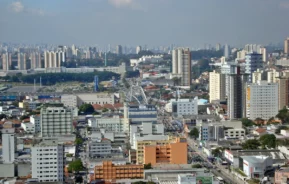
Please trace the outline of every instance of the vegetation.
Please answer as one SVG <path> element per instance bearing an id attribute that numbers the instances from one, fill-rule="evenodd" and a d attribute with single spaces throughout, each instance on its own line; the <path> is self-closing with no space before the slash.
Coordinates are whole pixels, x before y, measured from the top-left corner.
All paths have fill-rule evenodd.
<path id="1" fill-rule="evenodd" d="M 278 114 L 275 116 L 278 118 L 282 121 L 283 125 L 285 123 L 288 123 L 289 121 L 289 112 L 287 108 L 285 106 L 283 109 L 279 110 Z"/>
<path id="2" fill-rule="evenodd" d="M 277 139 L 276 141 L 276 145 L 281 146 L 289 146 L 289 139 Z"/>
<path id="3" fill-rule="evenodd" d="M 242 121 L 242 125 L 245 127 L 249 127 L 255 125 L 254 121 L 251 120 L 247 118 L 242 118 L 241 121 Z"/>
<path id="4" fill-rule="evenodd" d="M 79 112 L 81 112 L 87 114 L 91 114 L 95 112 L 95 111 L 92 105 L 90 104 L 82 104 L 79 108 Z"/>
<path id="5" fill-rule="evenodd" d="M 281 130 L 289 130 L 289 127 L 285 126 L 281 126 L 279 127 L 275 130 L 276 135 L 277 134 L 280 134 Z"/>
<path id="6" fill-rule="evenodd" d="M 201 168 L 204 167 L 200 164 L 194 164 L 193 163 L 192 168 Z"/>
<path id="7" fill-rule="evenodd" d="M 235 168 L 234 171 L 241 175 L 241 176 L 246 177 L 248 176 L 242 171 L 238 168 Z"/>
<path id="8" fill-rule="evenodd" d="M 221 157 L 222 156 L 223 148 L 219 147 L 213 150 L 212 151 L 212 155 L 215 157 Z"/>
<path id="9" fill-rule="evenodd" d="M 259 140 L 262 146 L 262 148 L 267 148 L 265 147 L 271 148 L 275 148 L 276 146 L 276 138 L 274 134 L 268 134 L 261 136 Z"/>
<path id="10" fill-rule="evenodd" d="M 251 150 L 258 149 L 261 145 L 261 143 L 256 139 L 250 139 L 252 140 L 247 140 L 246 142 L 242 144 L 242 148 L 245 150 Z"/>
<path id="11" fill-rule="evenodd" d="M 84 168 L 81 160 L 79 159 L 76 160 L 71 162 L 68 167 L 68 171 L 71 172 L 77 172 L 83 170 L 83 168 Z"/>
<path id="12" fill-rule="evenodd" d="M 77 145 L 81 145 L 83 142 L 84 141 L 80 138 L 76 138 L 75 141 L 76 146 Z"/>
<path id="13" fill-rule="evenodd" d="M 66 157 L 73 157 L 73 154 L 68 153 L 67 152 Z"/>
<path id="14" fill-rule="evenodd" d="M 102 111 L 103 112 L 107 112 L 110 111 L 106 108 L 103 108 Z"/>
<path id="15" fill-rule="evenodd" d="M 192 136 L 195 140 L 196 139 L 199 137 L 199 131 L 195 126 L 190 132 L 189 134 L 191 138 Z"/>
<path id="16" fill-rule="evenodd" d="M 144 169 L 152 169 L 152 167 L 151 163 L 147 163 L 149 164 L 144 164 Z"/>

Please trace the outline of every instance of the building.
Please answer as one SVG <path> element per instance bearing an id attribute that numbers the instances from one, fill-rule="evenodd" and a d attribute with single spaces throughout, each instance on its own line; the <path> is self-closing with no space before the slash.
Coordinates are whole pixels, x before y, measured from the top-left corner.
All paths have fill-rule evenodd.
<path id="1" fill-rule="evenodd" d="M 40 143 L 35 145 L 31 148 L 32 168 L 32 178 L 36 178 L 41 182 L 63 182 L 64 180 L 64 146 L 56 143 L 58 141 L 50 140 L 45 140 Z"/>
<path id="2" fill-rule="evenodd" d="M 217 43 L 215 49 L 216 51 L 220 51 L 221 49 L 221 44 L 219 43 Z"/>
<path id="3" fill-rule="evenodd" d="M 41 68 L 42 67 L 41 64 L 41 54 L 38 52 L 33 52 L 32 54 L 31 52 L 30 58 L 31 64 L 31 68 L 33 69 L 37 68 Z"/>
<path id="4" fill-rule="evenodd" d="M 174 77 L 178 77 L 181 78 L 180 86 L 185 86 L 189 87 L 191 84 L 191 56 L 189 48 L 179 48 L 172 51 L 172 69 L 173 69 L 172 73 Z"/>
<path id="5" fill-rule="evenodd" d="M 112 152 L 112 150 L 111 141 L 107 139 L 99 139 L 92 137 L 87 144 L 88 154 L 90 158 L 93 158 L 106 156 L 111 154 Z"/>
<path id="6" fill-rule="evenodd" d="M 142 50 L 141 46 L 137 46 L 136 49 L 136 54 L 139 54 L 140 50 L 141 52 Z"/>
<path id="7" fill-rule="evenodd" d="M 224 56 L 225 58 L 229 58 L 231 53 L 230 48 L 230 47 L 227 43 L 224 47 Z"/>
<path id="8" fill-rule="evenodd" d="M 272 169 L 273 162 L 272 157 L 268 156 L 259 155 L 257 156 L 241 156 L 242 164 L 244 165 L 240 165 L 240 169 L 249 177 L 251 178 L 255 178 L 259 179 L 264 177 L 265 172 L 270 169 Z"/>
<path id="9" fill-rule="evenodd" d="M 175 140 L 167 144 L 161 145 L 148 145 L 144 146 L 143 151 L 143 163 L 145 164 L 149 164 L 149 163 L 153 165 L 158 164 L 187 164 L 187 142 L 185 138 L 176 138 Z"/>
<path id="10" fill-rule="evenodd" d="M 189 174 L 180 174 L 178 175 L 178 179 L 177 184 L 210 184 L 219 184 L 219 180 L 218 182 L 217 178 L 214 178 L 211 173 L 197 172 L 199 173 Z"/>
<path id="11" fill-rule="evenodd" d="M 140 124 L 144 122 L 157 122 L 157 110 L 155 106 L 153 105 L 128 105 L 126 102 L 124 105 L 124 119 L 128 119 L 131 124 Z"/>
<path id="12" fill-rule="evenodd" d="M 17 61 L 18 65 L 17 63 L 18 69 L 19 70 L 26 70 L 27 69 L 26 64 L 26 53 L 18 53 L 18 63 Z"/>
<path id="13" fill-rule="evenodd" d="M 245 108 L 246 108 L 246 91 L 247 74 L 242 74 L 239 66 L 235 67 L 236 72 L 233 73 L 235 74 L 229 74 L 228 91 L 228 115 L 230 119 L 237 119 L 242 118 L 246 116 Z"/>
<path id="14" fill-rule="evenodd" d="M 10 128 L 8 129 L 4 128 L 3 130 L 2 128 L 2 159 L 3 163 L 13 163 L 15 159 L 16 143 L 15 130 L 14 128 Z"/>
<path id="15" fill-rule="evenodd" d="M 256 70 L 258 71 L 253 72 L 252 75 L 252 83 L 257 83 L 257 81 L 263 80 L 267 80 L 267 73 L 262 70 L 258 69 Z"/>
<path id="16" fill-rule="evenodd" d="M 266 81 L 258 81 L 258 82 L 253 84 L 253 83 L 247 85 L 246 100 L 246 117 L 252 120 L 254 120 L 257 118 L 261 118 L 267 120 L 271 118 L 271 117 L 275 117 L 278 112 L 279 108 L 278 99 L 278 84 L 276 83 L 269 83 Z"/>
<path id="17" fill-rule="evenodd" d="M 73 129 L 72 123 L 73 121 L 74 109 L 67 107 L 63 106 L 63 104 L 57 103 L 51 103 L 47 104 L 43 104 L 45 105 L 41 108 L 40 114 L 41 112 L 41 135 L 42 137 L 46 137 L 62 135 L 67 135 L 72 133 Z"/>
<path id="18" fill-rule="evenodd" d="M 277 79 L 278 87 L 278 100 L 279 110 L 283 108 L 288 106 L 289 102 L 289 78 L 284 78 L 282 77 Z"/>
<path id="19" fill-rule="evenodd" d="M 259 51 L 260 54 L 262 54 L 262 58 L 263 62 L 267 62 L 268 61 L 267 50 L 265 47 L 261 47 Z"/>
<path id="20" fill-rule="evenodd" d="M 112 180 L 121 179 L 138 178 L 143 179 L 144 175 L 144 166 L 142 165 L 116 165 L 111 162 L 113 161 L 103 161 L 102 165 L 100 166 L 95 166 L 94 170 L 94 174 L 93 179 L 96 180 L 104 180 L 107 182 L 111 182 Z"/>
<path id="21" fill-rule="evenodd" d="M 287 184 L 289 181 L 289 169 L 287 168 L 282 168 L 280 169 L 275 171 L 274 179 L 276 180 L 274 180 L 275 182 L 273 183 L 278 184 Z"/>
<path id="22" fill-rule="evenodd" d="M 262 54 L 259 54 L 255 52 L 251 53 L 250 53 L 245 56 L 245 70 L 246 74 L 249 74 L 249 82 L 253 81 L 252 80 L 252 73 L 256 71 L 258 70 L 256 69 L 262 69 L 263 67 L 263 61 Z"/>
<path id="23" fill-rule="evenodd" d="M 212 102 L 214 100 L 225 100 L 226 98 L 226 78 L 225 74 L 224 74 L 217 72 L 214 69 L 214 71 L 209 73 L 209 90 L 210 102 Z"/>
<path id="24" fill-rule="evenodd" d="M 77 107 L 78 103 L 77 105 L 78 100 L 76 95 L 68 94 L 65 94 L 61 95 L 61 104 L 62 102 L 64 106 L 69 107 Z"/>
<path id="25" fill-rule="evenodd" d="M 172 115 L 175 117 L 181 117 L 187 115 L 197 115 L 198 113 L 198 98 L 197 96 L 193 99 L 171 99 L 169 103 L 166 105 L 166 109 L 171 109 Z"/>
<path id="26" fill-rule="evenodd" d="M 276 83 L 278 77 L 281 77 L 281 72 L 279 72 L 274 69 L 272 70 L 267 71 L 267 79 L 268 83 Z"/>
<path id="27" fill-rule="evenodd" d="M 123 54 L 123 50 L 121 45 L 117 45 L 116 48 L 116 54 L 118 55 L 122 55 Z"/>
<path id="28" fill-rule="evenodd" d="M 105 116 L 97 116 L 88 119 L 88 126 L 91 127 L 92 130 L 97 129 L 105 129 L 106 131 L 117 132 L 128 132 L 129 128 L 129 124 L 128 119 L 123 118 L 118 115 L 115 115 L 111 117 Z"/>
<path id="29" fill-rule="evenodd" d="M 8 71 L 10 69 L 12 62 L 11 53 L 6 53 L 2 54 L 2 70 L 4 71 Z"/>
<path id="30" fill-rule="evenodd" d="M 285 39 L 284 44 L 284 54 L 288 55 L 289 53 L 289 37 Z"/>
<path id="31" fill-rule="evenodd" d="M 21 126 L 26 133 L 29 133 L 34 134 L 35 132 L 35 125 L 33 123 L 29 122 L 23 122 L 22 121 Z"/>
<path id="32" fill-rule="evenodd" d="M 79 106 L 83 104 L 114 104 L 115 102 L 115 98 L 113 93 L 80 93 L 82 94 L 77 94 L 77 106 Z"/>
<path id="33" fill-rule="evenodd" d="M 35 133 L 41 132 L 41 119 L 39 115 L 33 115 L 31 116 L 30 117 L 30 121 L 33 125 L 34 124 Z"/>

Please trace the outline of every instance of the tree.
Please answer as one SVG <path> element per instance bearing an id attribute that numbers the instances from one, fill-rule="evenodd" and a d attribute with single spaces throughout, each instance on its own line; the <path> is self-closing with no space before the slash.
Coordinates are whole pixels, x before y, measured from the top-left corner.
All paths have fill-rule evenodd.
<path id="1" fill-rule="evenodd" d="M 68 154 L 67 152 L 66 157 L 73 157 L 73 154 L 69 153 Z"/>
<path id="2" fill-rule="evenodd" d="M 82 104 L 79 108 L 79 112 L 82 112 L 86 114 L 91 114 L 95 112 L 95 111 L 92 105 L 90 104 Z"/>
<path id="3" fill-rule="evenodd" d="M 261 144 L 260 143 L 257 139 L 250 139 L 252 140 L 247 140 L 246 142 L 242 144 L 242 148 L 245 150 L 251 150 L 258 149 Z"/>
<path id="4" fill-rule="evenodd" d="M 107 108 L 103 108 L 102 111 L 102 112 L 106 112 L 109 111 Z"/>
<path id="5" fill-rule="evenodd" d="M 243 126 L 245 127 L 249 127 L 255 125 L 255 123 L 251 120 L 247 118 L 242 118 L 241 121 Z"/>
<path id="6" fill-rule="evenodd" d="M 266 135 L 262 135 L 259 140 L 263 148 L 267 148 L 265 147 L 271 148 L 275 148 L 276 146 L 276 138 L 274 134 L 264 134 Z"/>
<path id="7" fill-rule="evenodd" d="M 200 164 L 194 164 L 193 163 L 192 168 L 202 168 L 202 165 Z"/>
<path id="8" fill-rule="evenodd" d="M 199 136 L 199 130 L 195 127 L 190 131 L 189 135 L 195 139 L 197 139 Z"/>
<path id="9" fill-rule="evenodd" d="M 144 164 L 144 169 L 152 169 L 152 167 L 151 163 L 147 163 L 149 164 Z"/>
<path id="10" fill-rule="evenodd" d="M 288 123 L 289 121 L 289 112 L 287 108 L 285 106 L 283 109 L 279 110 L 278 114 L 275 116 L 278 118 L 282 121 L 283 125 L 285 123 Z"/>
<path id="11" fill-rule="evenodd" d="M 81 160 L 79 159 L 76 160 L 71 162 L 68 167 L 68 171 L 71 172 L 75 171 L 76 172 L 83 170 L 83 168 L 84 168 Z"/>
<path id="12" fill-rule="evenodd" d="M 0 114 L 0 120 L 1 120 L 5 118 L 6 120 L 7 116 L 4 114 Z"/>
<path id="13" fill-rule="evenodd" d="M 222 148 L 219 147 L 213 150 L 212 151 L 212 155 L 215 157 L 220 157 L 222 154 Z"/>
<path id="14" fill-rule="evenodd" d="M 84 141 L 80 138 L 76 138 L 75 140 L 75 144 L 78 145 L 82 144 L 83 142 Z"/>

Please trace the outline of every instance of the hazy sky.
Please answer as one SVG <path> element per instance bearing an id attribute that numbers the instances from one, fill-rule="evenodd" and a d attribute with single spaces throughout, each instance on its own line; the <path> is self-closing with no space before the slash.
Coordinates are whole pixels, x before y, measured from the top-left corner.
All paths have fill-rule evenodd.
<path id="1" fill-rule="evenodd" d="M 206 43 L 226 43 L 236 45 L 251 43 L 267 44 L 271 42 L 275 43 L 283 41 L 289 34 L 289 0 L 23 0 L 19 1 L 15 0 L 0 0 L 0 41 L 31 43 L 76 44 L 97 44 L 101 45 L 108 44 L 139 45 L 164 45 L 173 43 L 185 46 L 202 46 Z"/>

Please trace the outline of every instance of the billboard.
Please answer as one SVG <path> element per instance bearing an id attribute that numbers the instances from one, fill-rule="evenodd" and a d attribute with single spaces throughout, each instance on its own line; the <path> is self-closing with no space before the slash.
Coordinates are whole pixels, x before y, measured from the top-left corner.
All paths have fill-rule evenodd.
<path id="1" fill-rule="evenodd" d="M 196 179 L 196 184 L 212 184 L 213 182 L 213 177 L 211 176 L 197 176 Z"/>

